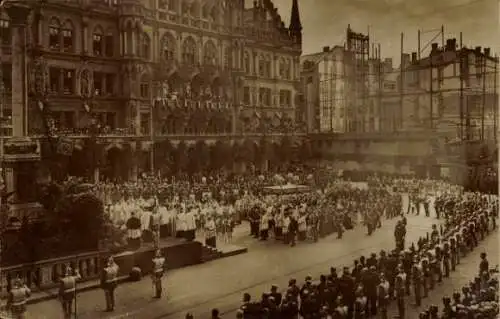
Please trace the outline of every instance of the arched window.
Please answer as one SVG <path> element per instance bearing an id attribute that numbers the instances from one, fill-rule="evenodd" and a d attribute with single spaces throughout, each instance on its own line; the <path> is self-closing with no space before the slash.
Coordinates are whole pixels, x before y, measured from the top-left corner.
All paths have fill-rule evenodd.
<path id="1" fill-rule="evenodd" d="M 204 54 L 204 64 L 209 65 L 217 65 L 217 49 L 213 43 L 213 42 L 209 40 L 205 43 L 203 52 Z"/>
<path id="2" fill-rule="evenodd" d="M 188 15 L 190 12 L 190 8 L 191 6 L 189 2 L 187 1 L 183 1 L 181 7 L 181 13 L 184 15 Z"/>
<path id="3" fill-rule="evenodd" d="M 61 49 L 60 43 L 61 27 L 60 21 L 54 18 L 50 20 L 49 29 L 49 46 L 50 50 L 60 51 L 59 50 Z"/>
<path id="4" fill-rule="evenodd" d="M 250 56 L 248 52 L 245 52 L 244 55 L 244 70 L 246 74 L 250 74 L 251 73 Z"/>
<path id="5" fill-rule="evenodd" d="M 209 8 L 207 4 L 205 4 L 202 9 L 202 19 L 208 19 L 209 17 Z"/>
<path id="6" fill-rule="evenodd" d="M 200 9 L 199 8 L 199 4 L 195 2 L 192 2 L 189 8 L 189 12 L 188 12 L 190 16 L 198 18 L 199 17 L 199 13 Z"/>
<path id="7" fill-rule="evenodd" d="M 265 77 L 267 72 L 266 71 L 266 61 L 265 57 L 261 55 L 259 58 L 258 62 L 259 74 L 260 77 Z"/>
<path id="8" fill-rule="evenodd" d="M 212 23 L 213 22 L 217 23 L 219 15 L 218 16 L 218 12 L 216 6 L 213 6 L 210 12 L 209 21 L 210 19 Z"/>
<path id="9" fill-rule="evenodd" d="M 151 43 L 149 35 L 147 33 L 143 33 L 141 39 L 141 44 L 140 53 L 143 58 L 148 60 L 150 59 L 151 47 Z"/>
<path id="10" fill-rule="evenodd" d="M 93 35 L 93 52 L 94 56 L 102 56 L 103 54 L 103 46 L 104 42 L 102 29 L 100 27 L 96 27 L 94 30 Z"/>
<path id="11" fill-rule="evenodd" d="M 224 67 L 225 69 L 229 69 L 232 68 L 233 64 L 232 53 L 231 47 L 226 47 L 224 50 Z"/>
<path id="12" fill-rule="evenodd" d="M 114 39 L 115 39 L 113 30 L 107 30 L 104 41 L 105 48 L 104 51 L 106 57 L 113 57 L 114 55 L 114 47 L 115 43 Z"/>
<path id="13" fill-rule="evenodd" d="M 74 36 L 73 26 L 71 22 L 70 21 L 66 21 L 64 25 L 62 30 L 63 44 L 63 50 L 66 52 L 74 52 L 74 41 L 73 34 Z"/>
<path id="14" fill-rule="evenodd" d="M 196 49 L 197 49 L 195 41 L 190 37 L 189 37 L 184 40 L 182 48 L 182 61 L 187 64 L 195 64 L 196 62 Z"/>
<path id="15" fill-rule="evenodd" d="M 240 48 L 238 43 L 235 43 L 233 49 L 231 53 L 232 60 L 232 67 L 236 68 L 237 69 L 241 67 L 241 61 L 240 63 L 241 57 L 241 53 Z"/>
<path id="16" fill-rule="evenodd" d="M 287 59 L 282 59 L 284 58 L 280 59 L 279 70 L 280 77 L 283 79 L 290 79 L 291 75 L 290 61 Z"/>
<path id="17" fill-rule="evenodd" d="M 141 98 L 145 98 L 146 99 L 150 97 L 151 90 L 150 81 L 149 77 L 147 75 L 143 75 L 141 78 L 140 89 L 140 94 Z"/>
<path id="18" fill-rule="evenodd" d="M 176 44 L 174 38 L 168 33 L 167 33 L 162 37 L 161 44 L 161 55 L 163 59 L 167 61 L 174 60 L 175 58 L 175 50 Z"/>

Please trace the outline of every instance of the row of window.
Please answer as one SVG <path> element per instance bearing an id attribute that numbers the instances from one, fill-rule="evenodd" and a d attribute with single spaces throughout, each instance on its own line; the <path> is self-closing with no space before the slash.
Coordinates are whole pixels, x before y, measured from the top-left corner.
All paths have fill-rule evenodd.
<path id="1" fill-rule="evenodd" d="M 257 103 L 264 106 L 276 106 L 278 105 L 282 107 L 291 106 L 292 92 L 289 90 L 279 90 L 279 97 L 275 96 L 273 100 L 273 94 L 271 88 L 259 88 L 258 93 L 258 101 L 252 101 L 257 97 L 252 97 L 250 87 L 243 87 L 243 103 L 246 105 L 252 105 L 252 103 Z"/>
<path id="2" fill-rule="evenodd" d="M 75 94 L 76 81 L 75 78 L 75 69 L 68 69 L 53 67 L 49 68 L 49 84 L 50 92 L 56 94 Z M 93 72 L 93 92 L 95 96 L 115 95 L 115 81 L 116 77 L 115 74 L 99 72 Z"/>
<path id="3" fill-rule="evenodd" d="M 176 12 L 180 5 L 181 14 L 189 15 L 193 17 L 201 16 L 202 19 L 213 21 L 217 21 L 219 17 L 219 11 L 216 5 L 212 5 L 210 9 L 210 4 L 206 4 L 201 7 L 201 11 L 199 4 L 195 2 L 191 1 L 183 1 L 179 4 L 178 0 L 159 0 L 158 7 L 161 10 Z M 227 5 L 224 1 L 223 6 Z"/>
<path id="4" fill-rule="evenodd" d="M 198 62 L 197 55 L 198 57 L 198 48 L 196 42 L 192 37 L 188 37 L 183 41 L 181 49 L 181 62 L 187 64 L 194 64 Z M 207 41 L 203 47 L 203 58 L 202 63 L 205 65 L 219 65 L 219 52 L 215 44 L 211 41 Z M 166 61 L 171 61 L 176 59 L 176 41 L 168 35 L 165 35 L 161 41 L 161 51 L 162 59 Z M 148 35 L 144 33 L 142 40 L 142 51 L 141 55 L 145 58 L 150 58 L 150 51 L 151 43 Z M 233 66 L 232 55 L 233 57 L 233 51 L 229 46 L 224 49 L 223 63 L 224 67 L 228 68 Z M 238 52 L 237 46 L 234 51 Z"/>
<path id="5" fill-rule="evenodd" d="M 265 77 L 269 78 L 273 76 L 272 71 L 273 64 L 272 63 L 270 57 L 259 56 L 258 60 L 257 58 L 252 61 L 248 53 L 245 52 L 244 57 L 243 66 L 245 73 L 250 74 L 257 74 L 261 77 Z M 292 77 L 292 66 L 290 60 L 286 59 L 281 59 L 278 66 L 278 74 L 280 79 L 290 80 Z M 258 71 L 257 73 L 256 66 L 258 66 Z M 253 64 L 253 69 L 251 68 Z"/>

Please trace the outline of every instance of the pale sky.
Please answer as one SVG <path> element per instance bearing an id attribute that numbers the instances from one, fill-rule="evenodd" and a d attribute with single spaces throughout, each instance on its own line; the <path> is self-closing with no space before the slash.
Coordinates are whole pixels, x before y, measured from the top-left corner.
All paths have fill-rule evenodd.
<path id="1" fill-rule="evenodd" d="M 500 53 L 499 10 L 498 0 L 299 0 L 299 6 L 303 28 L 303 54 L 321 51 L 323 46 L 342 45 L 345 39 L 347 25 L 351 23 L 351 28 L 356 32 L 361 32 L 366 34 L 369 26 L 372 40 L 381 44 L 383 57 L 392 57 L 399 65 L 400 45 L 400 33 L 404 32 L 404 48 L 407 54 L 417 50 L 418 44 L 417 30 L 427 31 L 440 28 L 444 24 L 445 34 L 445 39 L 455 37 L 458 45 L 460 30 L 463 34 L 463 44 L 469 47 L 481 46 L 486 47 L 491 47 L 493 53 Z M 287 26 L 289 22 L 292 0 L 272 0 Z M 422 34 L 422 47 L 437 33 Z M 441 41 L 440 36 L 437 41 Z"/>

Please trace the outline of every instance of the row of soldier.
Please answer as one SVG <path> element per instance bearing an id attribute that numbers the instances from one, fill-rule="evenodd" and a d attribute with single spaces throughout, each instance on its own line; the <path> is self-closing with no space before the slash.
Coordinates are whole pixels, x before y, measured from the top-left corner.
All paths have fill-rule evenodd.
<path id="1" fill-rule="evenodd" d="M 367 258 L 362 257 L 356 261 L 353 269 L 344 268 L 340 276 L 334 267 L 328 276 L 320 276 L 320 283 L 314 284 L 309 276 L 303 288 L 298 287 L 295 280 L 291 280 L 289 286 L 283 295 L 277 291 L 277 287 L 273 287 L 270 293 L 264 293 L 261 301 L 253 302 L 247 294 L 240 312 L 246 318 L 296 318 L 298 314 L 305 318 L 365 318 L 377 315 L 387 319 L 389 303 L 395 298 L 400 318 L 405 318 L 406 300 L 412 294 L 416 305 L 420 305 L 422 301 L 437 284 L 450 275 L 450 272 L 456 270 L 462 258 L 478 245 L 479 240 L 483 238 L 495 228 L 496 224 L 493 220 L 486 218 L 487 214 L 480 211 L 465 211 L 457 210 L 455 219 L 449 226 L 444 228 L 441 236 L 437 227 L 433 227 L 432 233 L 420 239 L 417 245 L 412 244 L 409 249 L 402 251 L 396 249 L 388 253 L 382 251 Z M 483 270 L 488 268 L 485 255 L 481 266 Z"/>
<path id="2" fill-rule="evenodd" d="M 270 234 L 274 234 L 275 239 L 284 241 L 284 243 L 294 245 L 296 239 L 303 241 L 309 238 L 316 242 L 321 237 L 337 232 L 339 238 L 342 238 L 343 232 L 352 228 L 361 219 L 370 236 L 376 228 L 381 226 L 381 219 L 384 214 L 386 218 L 393 218 L 399 215 L 401 211 L 401 194 L 392 194 L 384 190 L 375 188 L 361 189 L 351 186 L 344 185 L 340 187 L 337 185 L 323 191 L 309 194 L 273 196 L 267 199 L 255 198 L 250 210 L 243 214 L 249 217 L 252 235 L 266 241 Z M 365 201 L 357 200 L 363 197 L 369 199 Z"/>

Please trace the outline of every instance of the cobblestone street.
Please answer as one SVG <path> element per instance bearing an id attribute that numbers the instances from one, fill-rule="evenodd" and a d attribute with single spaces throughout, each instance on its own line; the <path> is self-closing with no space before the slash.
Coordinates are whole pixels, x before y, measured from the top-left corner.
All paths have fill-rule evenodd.
<path id="1" fill-rule="evenodd" d="M 343 239 L 336 239 L 336 235 L 330 236 L 315 243 L 301 243 L 292 248 L 279 243 L 269 242 L 254 242 L 248 253 L 212 262 L 173 271 L 167 274 L 165 282 L 168 296 L 161 300 L 154 300 L 150 278 L 144 278 L 141 282 L 124 284 L 116 290 L 117 306 L 113 314 L 103 312 L 104 304 L 104 294 L 100 289 L 81 293 L 78 296 L 78 318 L 183 318 L 186 312 L 192 312 L 197 318 L 206 316 L 210 308 L 219 308 L 229 319 L 239 306 L 243 292 L 248 292 L 256 296 L 269 289 L 272 283 L 284 288 L 289 278 L 294 277 L 300 281 L 310 274 L 316 277 L 333 266 L 340 268 L 345 265 L 350 266 L 355 258 L 382 249 L 392 249 L 394 245 L 393 231 L 396 220 L 389 220 L 369 238 L 366 234 L 366 228 L 358 227 L 346 233 Z M 61 317 L 61 308 L 57 299 L 29 306 L 28 318 L 51 319 Z M 408 217 L 408 228 L 407 241 L 412 242 L 427 231 L 436 220 L 421 215 Z"/>

